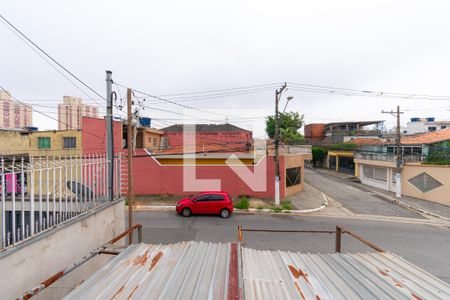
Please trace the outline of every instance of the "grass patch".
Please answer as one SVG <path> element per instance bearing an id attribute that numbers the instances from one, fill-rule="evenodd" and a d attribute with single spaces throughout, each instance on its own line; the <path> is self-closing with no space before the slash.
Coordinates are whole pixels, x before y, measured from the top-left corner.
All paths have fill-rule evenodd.
<path id="1" fill-rule="evenodd" d="M 293 204 L 288 200 L 281 202 L 281 209 L 284 210 L 294 210 L 295 208 Z"/>
<path id="2" fill-rule="evenodd" d="M 250 204 L 249 201 L 250 200 L 246 197 L 241 197 L 239 198 L 238 198 L 237 202 L 234 203 L 234 208 L 241 209 L 248 209 Z"/>
<path id="3" fill-rule="evenodd" d="M 270 209 L 276 213 L 278 213 L 282 211 L 282 209 L 281 208 L 277 206 L 272 206 L 274 207 L 270 207 L 272 208 Z"/>
<path id="4" fill-rule="evenodd" d="M 257 210 L 263 210 L 265 208 L 263 206 L 259 206 L 258 205 Z"/>

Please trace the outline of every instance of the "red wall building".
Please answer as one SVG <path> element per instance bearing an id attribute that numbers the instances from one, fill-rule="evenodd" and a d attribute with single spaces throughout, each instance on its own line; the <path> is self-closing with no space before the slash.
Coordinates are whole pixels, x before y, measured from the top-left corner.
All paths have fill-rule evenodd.
<path id="1" fill-rule="evenodd" d="M 107 149 L 106 142 L 106 120 L 104 119 L 88 117 L 82 117 L 82 154 L 106 154 Z M 114 151 L 116 153 L 122 151 L 122 124 L 117 121 L 113 121 L 113 129 Z"/>
<path id="2" fill-rule="evenodd" d="M 195 124 L 195 141 L 197 148 L 212 146 L 222 146 L 225 152 L 227 149 L 235 151 L 248 151 L 251 149 L 252 141 L 252 132 L 230 124 Z M 183 147 L 183 124 L 177 124 L 162 129 L 164 132 L 164 136 L 167 140 L 167 149 L 178 149 Z M 192 131 L 194 125 L 187 125 L 190 131 Z M 184 145 L 188 147 L 193 145 Z"/>
<path id="3" fill-rule="evenodd" d="M 228 192 L 231 196 L 247 195 L 264 198 L 274 198 L 274 156 L 267 156 L 255 166 L 241 166 L 237 168 L 245 168 L 252 172 L 262 163 L 266 164 L 266 171 L 259 174 L 258 179 L 264 181 L 266 186 L 264 190 L 255 191 L 227 165 L 198 165 L 194 166 L 176 165 L 161 165 L 155 157 L 151 156 L 143 149 L 137 149 L 133 161 L 133 176 L 136 195 L 155 195 L 159 194 L 178 195 L 188 195 L 200 192 L 191 189 L 185 190 L 183 184 L 184 168 L 195 168 L 196 179 L 219 179 L 221 183 L 221 189 Z M 82 148 L 83 154 L 106 154 L 106 123 L 104 119 L 84 117 L 82 121 Z M 122 158 L 121 162 L 122 178 L 127 178 L 127 149 L 122 149 L 122 123 L 114 121 L 114 137 L 115 153 L 121 152 Z M 237 130 L 230 134 L 219 132 L 216 136 L 236 143 L 246 141 L 251 137 L 251 132 L 243 130 Z M 280 173 L 280 192 L 282 197 L 286 195 L 285 180 L 285 171 Z M 182 140 L 182 131 L 170 135 L 176 143 Z M 200 134 L 200 141 L 210 142 L 209 135 Z M 285 157 L 280 156 L 280 169 L 284 171 Z M 126 193 L 127 183 L 125 179 L 122 183 L 122 194 Z"/>

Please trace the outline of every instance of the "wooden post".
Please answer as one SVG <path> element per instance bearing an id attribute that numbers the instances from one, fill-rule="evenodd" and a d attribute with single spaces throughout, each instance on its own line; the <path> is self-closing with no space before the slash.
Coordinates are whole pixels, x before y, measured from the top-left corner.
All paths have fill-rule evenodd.
<path id="1" fill-rule="evenodd" d="M 340 253 L 341 251 L 341 239 L 342 229 L 338 226 L 336 226 L 336 231 L 335 248 L 335 252 Z"/>
<path id="2" fill-rule="evenodd" d="M 243 239 L 242 226 L 240 225 L 238 225 L 238 241 L 241 242 L 243 241 Z"/>

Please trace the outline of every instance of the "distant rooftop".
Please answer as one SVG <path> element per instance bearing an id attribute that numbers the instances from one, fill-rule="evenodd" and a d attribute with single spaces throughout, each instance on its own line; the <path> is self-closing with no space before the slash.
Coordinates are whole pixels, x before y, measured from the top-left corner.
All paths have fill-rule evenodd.
<path id="1" fill-rule="evenodd" d="M 450 140 L 450 128 L 446 129 L 445 129 L 433 132 L 428 132 L 426 133 L 409 136 L 405 136 L 401 138 L 401 143 L 404 144 L 408 144 L 412 145 L 417 144 L 430 144 L 437 143 L 445 141 Z"/>
<path id="2" fill-rule="evenodd" d="M 358 125 L 363 126 L 372 125 L 384 122 L 384 120 L 377 120 L 373 121 L 356 121 L 340 122 L 336 122 L 328 123 L 324 124 L 327 126 L 331 126 L 350 125 Z"/>
<path id="3" fill-rule="evenodd" d="M 182 132 L 185 125 L 189 128 L 192 128 L 192 126 L 196 126 L 195 127 L 196 132 L 222 132 L 226 131 L 230 132 L 237 131 L 244 131 L 249 132 L 249 131 L 231 124 L 228 123 L 224 124 L 191 124 L 177 124 L 167 127 L 161 129 L 162 131 L 167 132 Z"/>

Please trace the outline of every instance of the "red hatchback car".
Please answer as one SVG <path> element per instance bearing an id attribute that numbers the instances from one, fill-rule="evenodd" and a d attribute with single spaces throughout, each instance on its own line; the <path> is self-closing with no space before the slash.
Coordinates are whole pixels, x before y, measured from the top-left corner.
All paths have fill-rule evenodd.
<path id="1" fill-rule="evenodd" d="M 191 197 L 180 200 L 176 205 L 176 209 L 177 213 L 185 217 L 189 217 L 193 214 L 219 214 L 223 218 L 228 218 L 233 211 L 233 204 L 230 196 L 226 192 L 218 191 L 210 191 L 206 192 L 203 192 Z"/>

